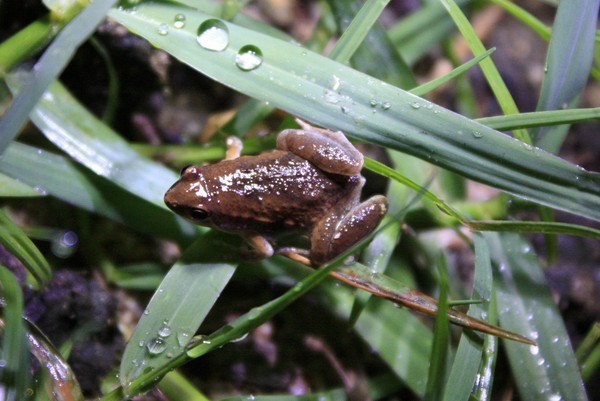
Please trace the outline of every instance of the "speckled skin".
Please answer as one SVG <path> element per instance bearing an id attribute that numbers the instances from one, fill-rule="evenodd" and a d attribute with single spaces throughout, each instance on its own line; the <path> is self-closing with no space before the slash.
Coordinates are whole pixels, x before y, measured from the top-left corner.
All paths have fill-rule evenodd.
<path id="1" fill-rule="evenodd" d="M 260 257 L 270 256 L 274 251 L 269 243 L 278 236 L 295 233 L 308 235 L 311 241 L 311 252 L 298 252 L 308 254 L 312 264 L 320 266 L 360 240 L 375 228 L 387 210 L 387 199 L 382 196 L 375 196 L 360 204 L 360 192 L 365 180 L 359 174 L 363 161 L 362 156 L 341 133 L 318 129 L 303 123 L 303 130 L 286 130 L 278 135 L 277 150 L 254 156 L 235 157 L 207 166 L 191 166 L 183 170 L 180 179 L 165 193 L 165 202 L 173 211 L 197 224 L 213 227 L 224 231 L 237 233 L 247 238 Z"/>

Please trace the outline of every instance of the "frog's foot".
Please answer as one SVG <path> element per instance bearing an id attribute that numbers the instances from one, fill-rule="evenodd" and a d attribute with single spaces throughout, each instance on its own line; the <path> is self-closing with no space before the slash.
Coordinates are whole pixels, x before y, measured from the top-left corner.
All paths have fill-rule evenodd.
<path id="1" fill-rule="evenodd" d="M 317 230 L 311 234 L 311 258 L 313 265 L 319 266 L 329 261 L 350 248 L 374 230 L 377 226 L 387 211 L 387 199 L 381 195 L 376 195 L 361 203 L 355 206 L 346 214 L 341 219 L 333 230 L 325 230 L 325 232 Z M 327 219 L 331 223 L 331 219 Z"/>
<path id="2" fill-rule="evenodd" d="M 251 260 L 258 260 L 270 257 L 274 254 L 273 248 L 269 241 L 263 236 L 257 234 L 253 235 L 246 235 L 244 236 L 246 240 L 251 247 L 244 252 L 244 258 Z"/>
<path id="3" fill-rule="evenodd" d="M 225 160 L 232 160 L 240 157 L 242 149 L 243 149 L 243 145 L 242 141 L 238 138 L 233 136 L 229 136 L 226 141 L 226 149 Z"/>
<path id="4" fill-rule="evenodd" d="M 275 251 L 276 254 L 280 254 L 286 256 L 291 259 L 308 266 L 312 265 L 311 261 L 309 257 L 310 252 L 305 249 L 293 247 L 282 247 Z"/>

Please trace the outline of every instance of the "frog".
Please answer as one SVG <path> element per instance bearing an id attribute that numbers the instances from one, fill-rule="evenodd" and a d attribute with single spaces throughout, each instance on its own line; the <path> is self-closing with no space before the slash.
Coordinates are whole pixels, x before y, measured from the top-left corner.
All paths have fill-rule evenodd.
<path id="1" fill-rule="evenodd" d="M 343 253 L 375 230 L 387 212 L 388 202 L 384 195 L 375 195 L 361 202 L 361 192 L 366 180 L 361 174 L 364 158 L 342 132 L 319 128 L 297 119 L 300 128 L 284 129 L 277 136 L 275 149 L 255 155 L 242 155 L 242 142 L 236 137 L 228 137 L 225 159 L 215 163 L 201 166 L 193 165 L 182 168 L 180 177 L 165 193 L 164 200 L 169 209 L 195 224 L 241 235 L 250 246 L 251 256 L 257 259 L 267 258 L 275 254 L 282 254 L 305 264 L 317 267 L 325 264 Z M 291 247 L 277 247 L 277 240 L 287 235 L 302 235 L 310 240 L 310 249 Z"/>

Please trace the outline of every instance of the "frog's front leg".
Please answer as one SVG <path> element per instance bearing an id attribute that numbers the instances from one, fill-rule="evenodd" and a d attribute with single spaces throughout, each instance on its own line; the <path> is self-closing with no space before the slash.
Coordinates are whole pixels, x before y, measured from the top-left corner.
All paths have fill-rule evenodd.
<path id="1" fill-rule="evenodd" d="M 243 142 L 238 138 L 233 136 L 229 136 L 226 141 L 226 147 L 225 160 L 232 160 L 240 157 L 243 147 Z"/>
<path id="2" fill-rule="evenodd" d="M 277 149 L 284 150 L 293 153 L 312 163 L 321 170 L 330 173 L 348 176 L 358 175 L 363 165 L 363 155 L 352 145 L 341 131 L 333 131 L 317 128 L 297 119 L 298 123 L 303 129 L 288 129 L 281 132 L 277 138 Z"/>
<path id="3" fill-rule="evenodd" d="M 274 254 L 273 248 L 270 242 L 264 236 L 257 234 L 250 234 L 248 235 L 244 235 L 245 239 L 251 247 L 251 250 L 249 251 L 249 255 L 245 255 L 250 259 L 256 259 L 258 260 L 270 257 Z"/>
<path id="4" fill-rule="evenodd" d="M 374 230 L 382 219 L 387 210 L 387 199 L 381 195 L 376 195 L 363 202 L 356 204 L 344 214 L 336 210 L 332 211 L 316 225 L 311 234 L 311 247 L 310 258 L 313 265 L 319 266 L 324 264 L 350 248 Z"/>

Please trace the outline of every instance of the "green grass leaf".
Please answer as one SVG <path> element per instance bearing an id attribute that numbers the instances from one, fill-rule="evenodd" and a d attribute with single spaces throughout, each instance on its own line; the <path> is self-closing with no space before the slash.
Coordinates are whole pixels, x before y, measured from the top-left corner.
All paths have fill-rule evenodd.
<path id="1" fill-rule="evenodd" d="M 15 99 L 0 121 L 0 155 L 4 152 L 9 144 L 17 135 L 28 119 L 31 111 L 48 87 L 59 75 L 71 59 L 75 51 L 87 37 L 93 33 L 96 27 L 102 20 L 107 12 L 116 1 L 112 0 L 97 2 L 92 2 L 61 31 L 38 62 L 35 69 L 27 78 L 27 90 L 20 93 Z"/>
<path id="2" fill-rule="evenodd" d="M 448 401 L 467 401 L 476 382 L 477 375 L 482 373 L 480 369 L 483 351 L 483 339 L 480 334 L 468 333 L 463 333 L 460 340 L 448 379 L 443 400 Z M 474 304 L 469 308 L 468 315 L 482 319 L 486 316 L 489 318 L 489 301 L 492 297 L 492 290 L 493 280 L 489 250 L 482 234 L 474 234 L 473 239 L 475 250 L 475 267 L 474 286 L 471 299 L 484 301 L 484 303 Z M 487 382 L 487 391 L 491 394 L 491 382 Z M 488 320 L 492 325 L 496 322 Z M 494 376 L 491 371 L 489 376 Z"/>
<path id="3" fill-rule="evenodd" d="M 212 16 L 175 5 L 144 3 L 136 7 L 135 11 L 112 9 L 110 16 L 179 59 L 211 77 L 244 93 L 306 119 L 332 129 L 339 129 L 354 137 L 405 152 L 511 193 L 549 206 L 600 219 L 600 210 L 596 207 L 600 200 L 600 178 L 540 150 L 534 149 L 475 122 L 314 53 L 295 44 L 283 41 L 222 21 L 228 32 L 227 47 L 222 51 L 210 51 L 196 43 L 197 27 Z M 262 64 L 253 70 L 245 71 L 236 66 L 236 56 L 242 47 L 250 44 L 261 48 Z M 185 13 L 188 22 L 184 29 L 170 29 L 167 35 L 160 35 L 157 27 L 179 12 Z M 288 57 L 276 57 L 284 53 Z"/>
<path id="4" fill-rule="evenodd" d="M 189 243 L 191 238 L 199 232 L 194 227 L 163 207 L 145 200 L 119 187 L 110 181 L 98 176 L 85 168 L 57 154 L 15 142 L 11 144 L 0 160 L 0 172 L 20 181 L 45 193 L 88 211 L 100 214 L 138 230 L 162 238 L 171 238 L 183 244 Z"/>
<path id="5" fill-rule="evenodd" d="M 48 263 L 42 254 L 38 249 L 22 230 L 12 222 L 2 209 L 0 211 L 0 242 L 11 253 L 22 262 L 28 271 L 35 279 L 38 286 L 42 286 L 51 278 L 51 269 Z"/>
<path id="6" fill-rule="evenodd" d="M 154 294 L 128 343 L 123 356 L 120 369 L 121 382 L 126 391 L 138 376 L 151 372 L 155 375 L 152 382 L 135 382 L 134 394 L 152 384 L 169 370 L 164 368 L 178 359 L 185 359 L 186 347 L 235 271 L 235 265 L 223 263 L 199 263 L 204 260 L 209 246 L 205 237 L 201 237 L 190 246 L 175 265 L 171 268 Z"/>
<path id="7" fill-rule="evenodd" d="M 546 70 L 537 107 L 538 110 L 549 110 L 564 109 L 566 105 L 574 106 L 587 81 L 593 61 L 598 15 L 600 0 L 584 0 L 574 7 L 565 2 L 559 4 L 552 31 L 546 62 Z M 537 145 L 551 152 L 557 152 L 565 138 L 568 131 L 568 125 L 559 127 L 541 128 L 533 130 L 532 135 Z"/>
<path id="8" fill-rule="evenodd" d="M 518 373 L 514 377 L 521 398 L 525 401 L 543 401 L 558 399 L 569 401 L 585 401 L 587 398 L 575 356 L 561 316 L 553 300 L 542 271 L 529 243 L 517 234 L 505 233 L 501 234 L 485 233 L 484 235 L 497 268 L 493 275 L 499 306 L 499 319 L 502 326 L 507 329 L 527 334 L 537 342 L 538 346 L 529 346 L 512 342 L 504 342 L 513 371 Z"/>
<path id="9" fill-rule="evenodd" d="M 2 334 L 2 347 L 0 351 L 0 356 L 3 363 L 0 369 L 0 382 L 2 386 L 3 400 L 16 401 L 24 399 L 26 390 L 29 380 L 29 355 L 25 329 L 22 316 L 23 306 L 23 297 L 21 289 L 12 272 L 0 264 L 0 295 L 3 301 L 1 330 Z"/>

